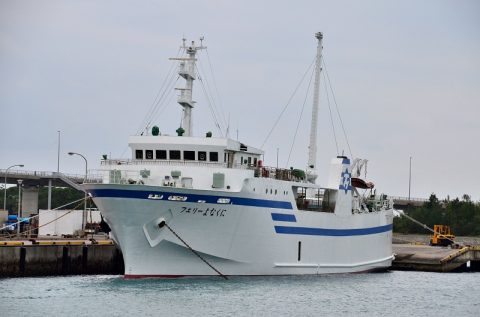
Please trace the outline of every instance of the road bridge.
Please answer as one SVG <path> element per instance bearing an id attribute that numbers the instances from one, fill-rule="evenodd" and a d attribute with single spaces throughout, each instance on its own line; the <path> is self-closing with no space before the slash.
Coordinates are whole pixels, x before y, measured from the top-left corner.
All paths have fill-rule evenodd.
<path id="1" fill-rule="evenodd" d="M 52 187 L 72 187 L 82 192 L 81 185 L 85 180 L 85 175 L 69 174 L 61 173 L 57 172 L 41 171 L 11 170 L 0 169 L 0 182 L 8 184 L 13 184 L 18 185 L 18 180 L 22 180 L 22 212 L 21 216 L 25 217 L 38 212 L 38 197 L 39 187 L 48 187 L 48 209 L 51 209 L 51 203 Z M 101 179 L 89 175 L 86 180 L 89 182 L 101 182 Z"/>

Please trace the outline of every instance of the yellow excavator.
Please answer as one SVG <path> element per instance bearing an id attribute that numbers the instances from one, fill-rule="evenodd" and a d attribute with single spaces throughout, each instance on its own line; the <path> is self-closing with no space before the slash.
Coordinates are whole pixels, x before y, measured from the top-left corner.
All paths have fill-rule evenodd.
<path id="1" fill-rule="evenodd" d="M 430 245 L 435 246 L 448 246 L 453 244 L 454 243 L 455 235 L 453 235 L 449 226 L 445 225 L 434 225 L 434 234 L 431 238 L 430 241 Z"/>

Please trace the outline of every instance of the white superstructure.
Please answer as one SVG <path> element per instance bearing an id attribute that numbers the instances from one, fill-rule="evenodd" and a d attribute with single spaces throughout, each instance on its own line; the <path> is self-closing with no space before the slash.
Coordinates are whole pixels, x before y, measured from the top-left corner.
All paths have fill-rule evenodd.
<path id="1" fill-rule="evenodd" d="M 133 159 L 102 159 L 103 183 L 84 185 L 110 226 L 125 258 L 125 277 L 165 277 L 211 275 L 265 275 L 310 274 L 368 271 L 390 267 L 393 258 L 391 245 L 392 231 L 392 201 L 383 195 L 361 195 L 358 189 L 374 187 L 359 177 L 366 160 L 354 160 L 352 164 L 349 158 L 342 156 L 332 159 L 328 184 L 322 187 L 316 184 L 316 131 L 319 97 L 320 63 L 323 35 L 316 33 L 318 43 L 313 114 L 309 150 L 308 166 L 306 170 L 272 168 L 263 165 L 261 150 L 228 138 L 216 138 L 208 134 L 204 137 L 192 136 L 192 89 L 195 76 L 195 53 L 204 46 L 184 46 L 188 58 L 177 58 L 180 62 L 179 75 L 186 79 L 186 87 L 181 90 L 179 100 L 184 112 L 181 129 L 177 130 L 178 136 L 166 136 L 156 132 L 151 135 L 132 136 L 129 141 Z"/>

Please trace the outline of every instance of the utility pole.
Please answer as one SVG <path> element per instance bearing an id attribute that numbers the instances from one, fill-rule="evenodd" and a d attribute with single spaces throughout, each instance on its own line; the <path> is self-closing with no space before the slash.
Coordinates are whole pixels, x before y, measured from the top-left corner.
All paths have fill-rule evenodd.
<path id="1" fill-rule="evenodd" d="M 59 130 L 57 130 L 58 136 L 58 140 L 57 157 L 57 173 L 59 172 L 59 168 L 60 156 L 60 139 L 61 135 L 60 137 L 61 131 Z"/>
<path id="2" fill-rule="evenodd" d="M 408 200 L 410 203 L 411 193 L 411 170 L 412 162 L 412 158 L 410 155 L 409 166 L 409 183 L 408 196 Z"/>

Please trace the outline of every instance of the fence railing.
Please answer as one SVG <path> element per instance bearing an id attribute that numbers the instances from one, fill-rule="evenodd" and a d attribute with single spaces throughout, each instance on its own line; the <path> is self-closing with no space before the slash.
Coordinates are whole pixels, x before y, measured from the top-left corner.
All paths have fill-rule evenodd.
<path id="1" fill-rule="evenodd" d="M 85 179 L 85 175 L 79 174 L 73 174 L 63 173 L 44 171 L 39 171 L 17 170 L 8 170 L 8 174 L 5 169 L 0 169 L 0 174 L 2 177 L 13 178 L 40 177 L 38 178 L 60 178 L 64 177 L 76 182 L 81 182 Z M 100 180 L 96 175 L 92 175 L 88 170 L 87 176 L 87 180 L 89 180 L 92 182 Z"/>
<path id="2" fill-rule="evenodd" d="M 238 169 L 253 169 L 255 167 L 244 164 L 231 164 L 220 162 L 193 161 L 183 160 L 164 160 L 128 159 L 110 159 L 101 161 L 101 166 L 110 166 L 133 165 L 142 165 L 171 166 L 188 166 L 205 167 L 222 168 L 226 168 L 230 167 Z"/>
<path id="3" fill-rule="evenodd" d="M 428 202 L 429 200 L 430 199 L 422 198 L 407 197 L 395 196 L 387 196 L 395 201 L 405 201 L 422 202 Z"/>

